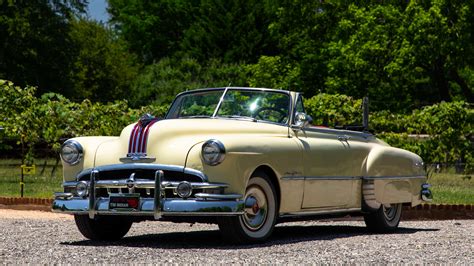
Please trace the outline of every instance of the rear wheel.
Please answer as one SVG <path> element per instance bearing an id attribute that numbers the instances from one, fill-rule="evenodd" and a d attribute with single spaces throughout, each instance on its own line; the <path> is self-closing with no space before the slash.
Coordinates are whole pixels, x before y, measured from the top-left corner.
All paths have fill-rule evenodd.
<path id="1" fill-rule="evenodd" d="M 83 236 L 91 240 L 118 240 L 127 234 L 133 222 L 129 219 L 123 217 L 111 216 L 103 216 L 96 219 L 91 219 L 86 215 L 74 215 L 76 224 L 79 230 Z"/>
<path id="2" fill-rule="evenodd" d="M 400 221 L 402 209 L 402 203 L 392 204 L 387 206 L 382 204 L 379 209 L 375 212 L 364 215 L 364 220 L 369 230 L 375 232 L 384 233 L 391 232 L 395 231 L 398 227 Z"/>
<path id="3" fill-rule="evenodd" d="M 245 212 L 243 215 L 234 217 L 220 217 L 219 222 L 219 228 L 221 232 L 226 240 L 235 243 L 242 243 L 261 242 L 268 238 L 272 233 L 277 217 L 277 202 L 275 188 L 265 173 L 261 172 L 257 172 L 249 181 L 245 195 Z"/>

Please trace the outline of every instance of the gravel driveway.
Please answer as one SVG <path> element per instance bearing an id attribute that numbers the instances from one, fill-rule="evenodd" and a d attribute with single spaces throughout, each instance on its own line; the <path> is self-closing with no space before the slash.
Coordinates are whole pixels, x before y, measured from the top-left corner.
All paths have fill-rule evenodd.
<path id="1" fill-rule="evenodd" d="M 176 224 L 165 222 L 144 222 L 133 225 L 131 231 L 122 241 L 102 243 L 92 242 L 84 239 L 76 229 L 72 216 L 33 211 L 0 210 L 0 263 L 5 264 L 32 263 L 36 264 L 65 263 L 174 263 L 295 263 L 455 263 L 474 264 L 474 220 L 420 221 L 401 222 L 401 230 L 394 234 L 384 235 L 367 233 L 362 221 L 343 221 L 331 222 L 325 221 L 288 223 L 277 226 L 271 239 L 266 244 L 243 246 L 230 246 L 222 241 L 215 225 L 194 224 L 191 228 L 190 224 Z"/>

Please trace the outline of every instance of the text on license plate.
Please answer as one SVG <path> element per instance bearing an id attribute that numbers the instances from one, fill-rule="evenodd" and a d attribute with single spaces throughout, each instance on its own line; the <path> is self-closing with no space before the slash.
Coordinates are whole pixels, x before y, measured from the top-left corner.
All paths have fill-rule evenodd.
<path id="1" fill-rule="evenodd" d="M 116 195 L 111 195 L 109 198 L 109 209 L 138 209 L 139 205 L 139 194 L 118 194 Z"/>

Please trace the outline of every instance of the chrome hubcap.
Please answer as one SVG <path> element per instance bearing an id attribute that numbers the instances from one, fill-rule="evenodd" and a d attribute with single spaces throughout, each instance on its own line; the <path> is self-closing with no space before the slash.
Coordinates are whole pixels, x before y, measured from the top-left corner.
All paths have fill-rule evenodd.
<path id="1" fill-rule="evenodd" d="M 387 206 L 383 205 L 383 211 L 385 218 L 389 221 L 391 221 L 395 219 L 397 215 L 398 209 L 398 205 L 390 205 L 386 207 Z"/>
<path id="2" fill-rule="evenodd" d="M 246 191 L 245 204 L 245 212 L 242 218 L 244 223 L 247 228 L 253 231 L 260 229 L 266 221 L 268 210 L 267 204 L 267 200 L 264 192 L 258 187 L 251 187 Z"/>

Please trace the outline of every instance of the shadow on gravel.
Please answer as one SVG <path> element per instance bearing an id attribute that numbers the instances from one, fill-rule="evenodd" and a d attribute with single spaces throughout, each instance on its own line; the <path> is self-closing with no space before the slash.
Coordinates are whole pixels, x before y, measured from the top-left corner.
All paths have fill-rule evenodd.
<path id="1" fill-rule="evenodd" d="M 116 246 L 144 248 L 175 249 L 240 249 L 259 248 L 264 247 L 302 242 L 315 241 L 322 241 L 343 238 L 348 238 L 361 235 L 375 235 L 369 232 L 365 227 L 357 226 L 325 225 L 318 225 L 316 226 L 277 226 L 272 235 L 265 243 L 248 245 L 232 245 L 225 242 L 217 230 L 209 231 L 178 232 L 154 234 L 126 237 L 119 241 L 113 242 L 103 242 L 86 240 L 73 242 L 62 242 L 61 245 L 82 246 Z M 403 234 L 411 234 L 424 231 L 439 231 L 439 229 L 402 228 L 392 234 L 398 235 Z"/>

